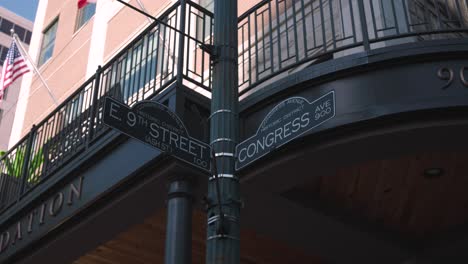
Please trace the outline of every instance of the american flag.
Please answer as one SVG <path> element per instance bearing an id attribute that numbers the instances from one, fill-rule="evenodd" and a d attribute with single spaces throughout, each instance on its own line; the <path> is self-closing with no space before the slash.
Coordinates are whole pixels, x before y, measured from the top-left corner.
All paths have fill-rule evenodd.
<path id="1" fill-rule="evenodd" d="M 98 1 L 96 0 L 78 0 L 78 9 L 80 9 L 86 6 L 87 4 L 91 3 L 95 3 Z"/>
<path id="2" fill-rule="evenodd" d="M 24 74 L 30 71 L 28 66 L 25 60 L 19 51 L 16 43 L 14 38 L 11 45 L 7 53 L 6 58 L 3 65 L 2 74 L 0 80 L 0 100 L 2 99 L 5 91 L 16 79 L 20 77 Z"/>

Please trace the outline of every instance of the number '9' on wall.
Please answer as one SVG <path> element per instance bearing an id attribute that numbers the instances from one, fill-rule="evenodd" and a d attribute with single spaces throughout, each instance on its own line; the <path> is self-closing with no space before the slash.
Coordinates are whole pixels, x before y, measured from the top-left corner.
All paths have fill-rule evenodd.
<path id="1" fill-rule="evenodd" d="M 455 72 L 452 68 L 444 67 L 439 69 L 437 74 L 439 79 L 446 81 L 446 82 L 442 88 L 444 90 L 451 86 L 454 80 L 458 77 L 461 83 L 467 88 L 468 88 L 468 82 L 466 77 L 465 76 L 466 72 L 468 71 L 468 67 L 466 66 L 461 68 L 459 72 Z"/>

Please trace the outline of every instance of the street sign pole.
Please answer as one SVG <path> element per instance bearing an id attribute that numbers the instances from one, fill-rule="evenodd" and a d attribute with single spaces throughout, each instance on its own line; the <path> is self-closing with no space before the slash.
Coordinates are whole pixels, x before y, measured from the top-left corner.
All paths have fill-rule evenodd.
<path id="1" fill-rule="evenodd" d="M 240 263 L 240 186 L 239 181 L 235 174 L 235 147 L 238 140 L 238 90 L 237 11 L 237 0 L 214 0 L 214 25 L 213 74 L 213 82 L 210 123 L 211 130 L 210 138 L 217 170 L 217 177 L 211 176 L 208 185 L 208 219 L 206 264 L 236 264 Z M 220 217 L 220 207 L 223 213 L 225 217 Z M 219 192 L 220 201 L 217 196 L 217 188 Z"/>
<path id="2" fill-rule="evenodd" d="M 181 119 L 171 110 L 164 105 L 153 101 L 142 101 L 136 104 L 131 108 L 121 102 L 110 97 L 104 99 L 103 123 L 131 137 L 170 155 L 182 161 L 205 171 L 210 171 L 210 164 L 212 152 L 210 146 L 190 136 L 187 129 Z M 165 255 L 165 264 L 182 264 L 191 263 L 192 221 L 192 181 L 193 177 L 185 174 L 192 170 L 185 170 L 179 172 L 170 179 L 167 207 L 167 221 Z"/>

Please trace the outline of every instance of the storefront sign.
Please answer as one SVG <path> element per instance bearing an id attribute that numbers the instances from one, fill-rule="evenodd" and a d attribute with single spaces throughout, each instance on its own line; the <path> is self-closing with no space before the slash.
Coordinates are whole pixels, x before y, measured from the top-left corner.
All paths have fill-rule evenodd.
<path id="1" fill-rule="evenodd" d="M 12 251 L 26 246 L 31 239 L 49 231 L 46 227 L 63 220 L 64 211 L 76 208 L 76 204 L 80 201 L 83 191 L 83 185 L 84 177 L 79 177 L 71 183 L 58 192 L 55 193 L 12 225 L 5 230 L 2 230 L 0 234 L 0 258 L 5 254 L 11 254 L 7 251 Z"/>
<path id="2" fill-rule="evenodd" d="M 164 105 L 150 101 L 145 101 L 138 103 L 131 109 L 124 104 L 111 98 L 107 97 L 105 101 L 103 122 L 107 125 L 118 130 L 123 133 L 170 154 L 181 160 L 208 171 L 210 171 L 210 146 L 196 139 L 190 137 L 184 124 L 177 115 Z"/>
<path id="3" fill-rule="evenodd" d="M 236 148 L 237 157 L 236 166 L 236 170 L 240 170 L 249 164 L 267 154 L 271 151 L 281 146 L 305 133 L 329 120 L 335 116 L 335 93 L 332 91 L 312 102 L 302 97 L 292 97 L 285 100 L 274 107 L 263 120 L 255 135 L 240 143 Z"/>

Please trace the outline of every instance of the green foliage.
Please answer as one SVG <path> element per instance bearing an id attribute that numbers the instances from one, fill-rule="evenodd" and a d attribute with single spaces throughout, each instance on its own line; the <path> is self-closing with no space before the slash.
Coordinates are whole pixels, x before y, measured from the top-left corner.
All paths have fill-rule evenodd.
<path id="1" fill-rule="evenodd" d="M 17 150 L 13 158 L 8 156 L 3 157 L 7 153 L 4 151 L 0 151 L 0 156 L 2 156 L 2 161 L 5 164 L 6 172 L 8 175 L 19 179 L 21 177 L 22 169 L 26 155 L 25 147 L 21 147 L 17 149 Z M 40 177 L 40 168 L 44 161 L 44 157 L 43 152 L 41 147 L 36 153 L 34 153 L 29 163 L 27 183 L 35 183 L 39 181 Z"/>
<path id="2" fill-rule="evenodd" d="M 21 175 L 22 167 L 24 160 L 24 152 L 23 148 L 19 148 L 13 158 L 8 156 L 3 158 L 3 162 L 4 162 L 7 174 L 16 178 L 19 178 Z M 1 151 L 0 154 L 3 157 L 6 153 L 5 151 Z"/>
<path id="3" fill-rule="evenodd" d="M 44 157 L 42 148 L 39 148 L 39 149 L 34 155 L 30 161 L 29 166 L 29 171 L 28 176 L 29 174 L 28 181 L 30 183 L 34 183 L 39 181 L 40 180 L 41 166 L 44 162 Z"/>

